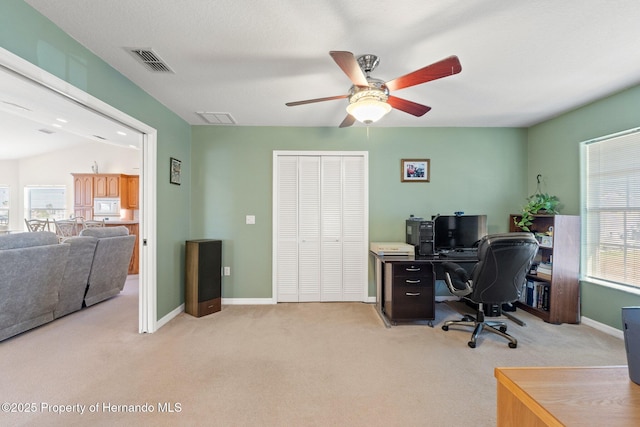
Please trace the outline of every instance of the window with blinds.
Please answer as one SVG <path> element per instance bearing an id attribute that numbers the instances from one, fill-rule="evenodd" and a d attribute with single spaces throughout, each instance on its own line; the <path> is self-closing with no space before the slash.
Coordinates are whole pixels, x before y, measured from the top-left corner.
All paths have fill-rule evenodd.
<path id="1" fill-rule="evenodd" d="M 4 225 L 8 225 L 9 221 L 10 205 L 10 190 L 8 186 L 4 186 L 0 185 L 0 226 Z"/>
<path id="2" fill-rule="evenodd" d="M 29 186 L 25 188 L 25 212 L 27 219 L 54 219 L 58 220 L 65 219 L 66 215 L 66 199 L 65 195 L 66 189 L 64 186 L 58 186 L 36 187 Z"/>
<path id="3" fill-rule="evenodd" d="M 588 278 L 640 288 L 640 128 L 586 142 L 583 146 L 582 166 L 584 238 L 583 244 L 584 275 Z"/>

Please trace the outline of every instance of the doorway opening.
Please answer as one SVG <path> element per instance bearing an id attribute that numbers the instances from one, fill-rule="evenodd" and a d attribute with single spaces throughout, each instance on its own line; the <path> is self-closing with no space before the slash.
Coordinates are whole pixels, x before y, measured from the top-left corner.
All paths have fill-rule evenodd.
<path id="1" fill-rule="evenodd" d="M 139 302 L 138 329 L 140 333 L 152 333 L 157 329 L 156 280 L 156 231 L 157 133 L 155 129 L 94 97 L 4 49 L 0 48 L 0 69 L 3 78 L 12 78 L 16 81 L 28 81 L 37 93 L 39 104 L 44 103 L 45 98 L 53 99 L 64 108 L 67 114 L 76 114 L 93 125 L 115 128 L 124 126 L 131 130 L 140 143 L 140 175 L 139 198 L 140 202 L 139 225 L 140 263 L 139 286 Z M 94 135 L 90 129 L 86 129 L 89 135 Z"/>

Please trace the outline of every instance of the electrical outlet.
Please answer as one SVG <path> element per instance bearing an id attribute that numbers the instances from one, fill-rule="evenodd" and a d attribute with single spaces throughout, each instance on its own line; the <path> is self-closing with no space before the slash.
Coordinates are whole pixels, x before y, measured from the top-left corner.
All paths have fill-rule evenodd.
<path id="1" fill-rule="evenodd" d="M 224 269 L 224 276 L 230 276 L 231 274 L 231 270 L 229 266 L 225 266 Z"/>

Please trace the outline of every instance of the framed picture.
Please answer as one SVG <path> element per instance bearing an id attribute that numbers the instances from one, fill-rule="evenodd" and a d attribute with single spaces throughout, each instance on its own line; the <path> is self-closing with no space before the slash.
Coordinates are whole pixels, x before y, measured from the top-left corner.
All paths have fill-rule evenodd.
<path id="1" fill-rule="evenodd" d="M 170 183 L 173 184 L 180 185 L 181 183 L 181 161 L 177 159 L 173 158 L 170 158 Z"/>
<path id="2" fill-rule="evenodd" d="M 401 159 L 401 182 L 430 182 L 430 159 Z"/>

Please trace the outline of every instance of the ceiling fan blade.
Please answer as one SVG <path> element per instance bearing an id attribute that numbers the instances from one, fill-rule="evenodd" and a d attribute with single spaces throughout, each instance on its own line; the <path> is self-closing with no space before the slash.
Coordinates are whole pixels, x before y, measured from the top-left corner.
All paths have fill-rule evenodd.
<path id="1" fill-rule="evenodd" d="M 337 64 L 356 86 L 366 87 L 370 86 L 365 76 L 356 59 L 352 53 L 347 51 L 330 51 L 330 54 Z"/>
<path id="2" fill-rule="evenodd" d="M 307 104 L 332 100 L 348 98 L 350 96 L 348 95 L 339 95 L 337 96 L 328 97 L 322 98 L 310 99 L 306 100 L 293 102 L 289 102 L 284 105 L 288 106 L 294 106 Z"/>
<path id="3" fill-rule="evenodd" d="M 388 96 L 387 102 L 394 108 L 413 115 L 419 117 L 423 115 L 431 109 L 430 107 L 400 98 L 393 96 Z"/>
<path id="4" fill-rule="evenodd" d="M 339 126 L 339 128 L 349 127 L 353 125 L 355 123 L 356 119 L 352 115 L 348 114 L 347 115 L 345 118 Z"/>
<path id="5" fill-rule="evenodd" d="M 392 91 L 401 89 L 420 84 L 455 74 L 461 72 L 461 65 L 457 56 L 451 56 L 440 61 L 405 75 L 392 80 L 386 83 L 387 88 Z"/>

